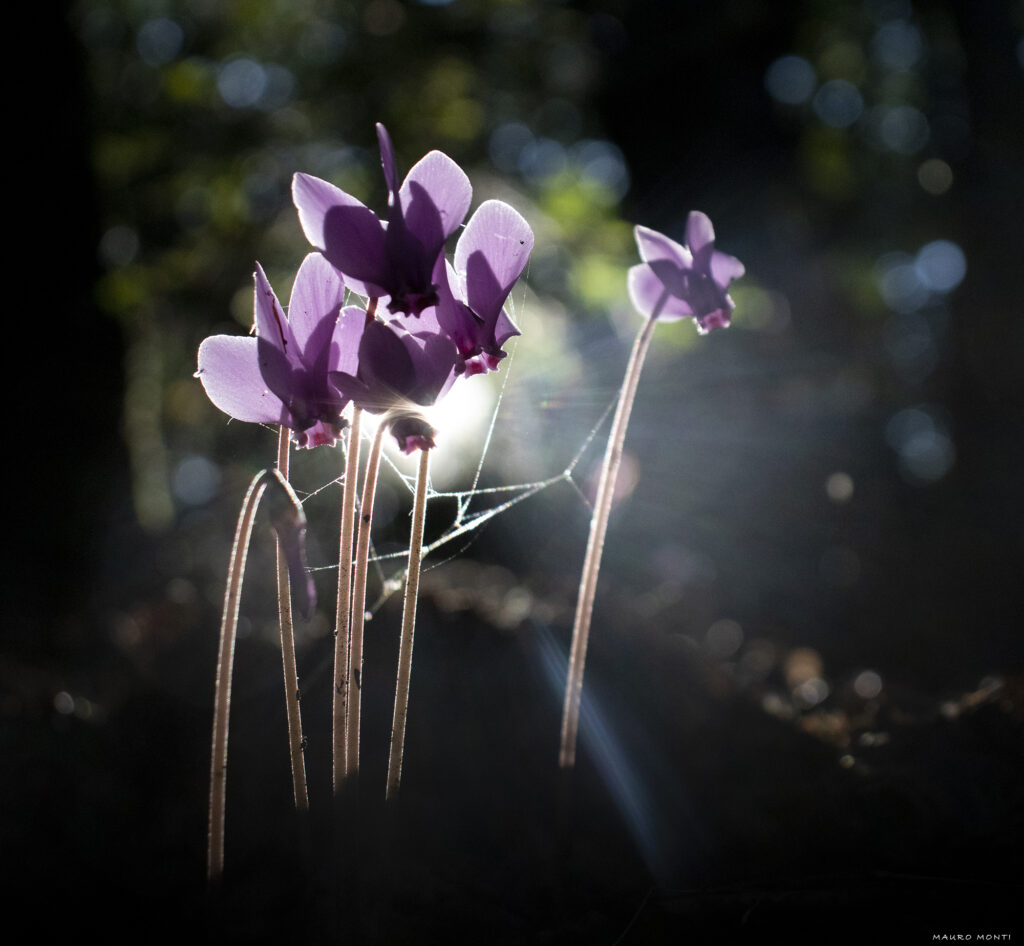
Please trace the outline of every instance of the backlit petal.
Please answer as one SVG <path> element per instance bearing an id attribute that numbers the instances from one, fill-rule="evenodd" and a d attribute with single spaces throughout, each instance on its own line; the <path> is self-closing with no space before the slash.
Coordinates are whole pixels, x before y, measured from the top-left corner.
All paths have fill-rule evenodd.
<path id="1" fill-rule="evenodd" d="M 298 364 L 298 354 L 292 332 L 281 306 L 260 264 L 256 262 L 256 270 L 254 274 L 254 319 L 258 336 L 268 344 L 280 351 L 289 361 Z"/>
<path id="2" fill-rule="evenodd" d="M 427 312 L 440 329 L 454 344 L 462 356 L 468 356 L 480 350 L 481 334 L 487 332 L 483 319 L 473 313 L 458 296 L 461 294 L 462 280 L 448 262 L 441 257 L 438 261 L 434 273 L 434 280 L 438 288 L 438 304 Z M 420 334 L 406 322 L 406 327 L 415 334 Z"/>
<path id="3" fill-rule="evenodd" d="M 389 195 L 389 205 L 393 203 L 398 187 L 398 181 L 397 168 L 394 150 L 390 136 L 385 127 L 382 123 L 377 123 L 376 128 L 383 170 Z"/>
<path id="4" fill-rule="evenodd" d="M 712 253 L 710 265 L 712 277 L 718 285 L 724 289 L 730 281 L 744 275 L 746 266 L 737 258 L 716 250 Z"/>
<path id="5" fill-rule="evenodd" d="M 699 211 L 692 211 L 688 216 L 686 228 L 686 241 L 691 253 L 695 256 L 709 244 L 713 245 L 715 238 L 714 230 L 710 219 L 703 213 Z"/>
<path id="6" fill-rule="evenodd" d="M 336 268 L 320 253 L 311 253 L 305 257 L 295 277 L 287 314 L 292 333 L 307 365 L 312 367 L 321 357 L 321 352 L 329 348 L 329 344 L 344 297 L 345 285 Z"/>
<path id="7" fill-rule="evenodd" d="M 479 207 L 469 221 L 457 244 L 454 259 L 454 268 L 464 275 L 466 291 L 465 301 L 474 312 L 486 320 L 496 319 L 514 283 L 520 278 L 532 250 L 534 241 L 533 232 L 526 220 L 509 205 L 497 200 L 489 200 Z"/>
<path id="8" fill-rule="evenodd" d="M 694 314 L 686 301 L 668 293 L 664 282 L 659 278 L 650 265 L 638 264 L 629 269 L 627 279 L 627 286 L 632 303 L 639 312 L 645 316 L 650 317 L 660 305 L 658 319 L 664 321 L 674 321 Z"/>
<path id="9" fill-rule="evenodd" d="M 357 306 L 348 306 L 342 309 L 334 330 L 333 343 L 329 370 L 345 372 L 353 376 L 357 374 L 359 346 L 367 319 L 365 311 Z"/>
<path id="10" fill-rule="evenodd" d="M 253 337 L 219 335 L 206 338 L 199 347 L 197 374 L 209 398 L 221 411 L 238 420 L 259 423 L 287 423 L 290 419 L 280 398 L 269 390 L 259 367 L 257 351 L 258 341 Z"/>
<path id="11" fill-rule="evenodd" d="M 472 196 L 472 187 L 468 177 L 458 164 L 442 152 L 432 151 L 423 157 L 409 172 L 399 192 L 399 201 L 406 227 L 426 245 L 428 239 L 433 243 L 440 232 L 440 244 L 461 225 L 469 208 Z M 428 202 L 418 199 L 415 184 L 429 196 Z"/>
<path id="12" fill-rule="evenodd" d="M 522 334 L 504 308 L 499 315 L 495 325 L 494 332 L 495 343 L 500 348 L 511 338 Z"/>
<path id="13" fill-rule="evenodd" d="M 380 284 L 387 279 L 387 261 L 384 228 L 377 216 L 358 200 L 328 182 L 304 173 L 296 173 L 293 178 L 292 193 L 302 229 L 310 243 L 323 251 L 328 260 L 341 271 L 355 291 L 366 289 L 368 294 L 378 296 L 386 294 Z"/>
<path id="14" fill-rule="evenodd" d="M 458 356 L 455 346 L 451 340 L 443 335 L 432 335 L 420 338 L 409 335 L 400 336 L 414 364 L 416 375 L 416 385 L 408 394 L 411 400 L 423 406 L 432 405 L 454 377 Z"/>
<path id="15" fill-rule="evenodd" d="M 261 266 L 257 263 L 254 278 L 254 305 L 257 336 L 257 363 L 265 385 L 282 399 L 285 405 L 290 405 L 296 392 L 295 378 L 304 370 L 300 352 L 282 308 Z"/>
<path id="16" fill-rule="evenodd" d="M 642 226 L 635 226 L 634 233 L 641 260 L 648 263 L 661 260 L 667 260 L 683 270 L 691 268 L 693 264 L 692 255 L 687 248 L 669 238 L 661 233 Z"/>
<path id="17" fill-rule="evenodd" d="M 372 410 L 388 409 L 398 401 L 409 398 L 416 387 L 416 372 L 413 360 L 406 346 L 395 331 L 378 321 L 365 325 L 359 349 L 359 377 L 370 389 L 370 402 L 366 406 Z"/>

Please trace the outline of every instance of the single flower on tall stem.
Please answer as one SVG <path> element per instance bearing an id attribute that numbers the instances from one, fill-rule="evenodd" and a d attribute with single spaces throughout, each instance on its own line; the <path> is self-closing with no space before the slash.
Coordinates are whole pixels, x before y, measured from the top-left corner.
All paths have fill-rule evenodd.
<path id="1" fill-rule="evenodd" d="M 599 570 L 628 423 L 643 363 L 657 322 L 693 317 L 701 334 L 727 325 L 734 305 L 726 290 L 730 281 L 743 275 L 744 267 L 740 260 L 714 249 L 714 230 L 707 216 L 696 210 L 687 217 L 686 234 L 688 248 L 651 229 L 636 226 L 635 236 L 642 262 L 628 272 L 628 289 L 634 305 L 645 318 L 632 349 L 604 455 L 579 588 L 570 651 L 560 736 L 559 767 L 571 771 L 575 763 L 583 674 Z"/>

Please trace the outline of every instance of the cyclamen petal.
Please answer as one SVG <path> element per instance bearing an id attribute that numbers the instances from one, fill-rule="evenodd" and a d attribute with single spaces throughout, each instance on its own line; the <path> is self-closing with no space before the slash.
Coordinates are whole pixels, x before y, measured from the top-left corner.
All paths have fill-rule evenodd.
<path id="1" fill-rule="evenodd" d="M 472 187 L 468 177 L 458 164 L 445 154 L 436 150 L 430 152 L 411 168 L 398 194 L 398 199 L 407 227 L 424 241 L 440 239 L 441 243 L 461 226 L 472 200 Z M 417 192 L 426 195 L 430 201 L 422 201 L 416 208 Z"/>
<path id="2" fill-rule="evenodd" d="M 459 239 L 454 256 L 454 269 L 465 275 L 466 303 L 481 318 L 497 317 L 512 287 L 522 274 L 534 245 L 534 235 L 527 221 L 509 205 L 497 200 L 487 200 L 476 210 Z"/>
<path id="3" fill-rule="evenodd" d="M 385 127 L 382 123 L 377 123 L 375 127 L 377 134 L 382 166 L 389 195 L 389 206 L 393 203 L 398 187 L 397 163 L 391 138 Z"/>
<path id="4" fill-rule="evenodd" d="M 708 216 L 699 211 L 692 211 L 688 217 L 686 227 L 686 239 L 690 252 L 696 256 L 707 246 L 714 244 L 715 236 L 713 226 Z"/>
<path id="5" fill-rule="evenodd" d="M 356 199 L 328 182 L 304 173 L 296 173 L 293 178 L 292 193 L 300 224 L 309 242 L 323 252 L 326 257 L 344 276 L 353 290 L 369 297 L 387 295 L 383 285 L 388 279 L 388 264 L 384 229 L 376 214 Z"/>
<path id="6" fill-rule="evenodd" d="M 499 314 L 495 322 L 494 329 L 494 340 L 499 349 L 510 339 L 521 335 L 521 331 L 504 309 Z"/>
<path id="7" fill-rule="evenodd" d="M 221 335 L 207 338 L 201 344 L 198 353 L 198 369 L 196 373 L 212 403 L 219 409 L 233 418 L 252 423 L 284 423 L 288 427 L 290 418 L 281 399 L 269 390 L 258 365 L 257 338 Z"/>
<path id="8" fill-rule="evenodd" d="M 646 264 L 639 264 L 630 268 L 627 275 L 627 288 L 634 307 L 642 314 L 649 317 L 660 307 L 658 318 L 662 321 L 676 321 L 682 318 L 694 316 L 693 310 L 685 300 L 670 294 L 666 291 L 665 283 L 658 277 L 652 267 Z"/>
<path id="9" fill-rule="evenodd" d="M 330 336 L 334 328 L 334 322 L 329 317 L 332 312 L 336 319 L 344 300 L 345 284 L 339 277 L 336 269 L 320 253 L 310 253 L 305 257 L 295 277 L 288 307 L 287 320 L 301 357 L 310 366 L 330 350 Z M 323 337 L 325 329 L 327 333 L 326 343 Z"/>
<path id="10" fill-rule="evenodd" d="M 393 330 L 377 320 L 366 324 L 359 347 L 359 379 L 366 384 L 371 393 L 365 405 L 371 411 L 388 410 L 403 401 L 410 401 L 416 386 L 416 370 L 411 353 Z"/>
<path id="11" fill-rule="evenodd" d="M 483 320 L 470 309 L 463 300 L 465 294 L 464 281 L 446 260 L 441 259 L 435 271 L 434 279 L 438 289 L 438 304 L 431 310 L 433 318 L 441 332 L 453 342 L 461 356 L 466 357 L 473 355 L 480 349 L 479 338 L 483 328 Z M 416 327 L 407 320 L 401 320 L 400 324 L 411 332 L 416 332 Z"/>
<path id="12" fill-rule="evenodd" d="M 289 413 L 290 422 L 285 425 L 291 428 L 307 426 L 294 414 L 296 379 L 302 369 L 302 362 L 294 337 L 283 310 L 260 264 L 256 263 L 254 278 L 254 324 L 256 332 L 257 364 L 266 386 L 281 399 Z"/>
<path id="13" fill-rule="evenodd" d="M 715 282 L 723 286 L 727 285 L 732 280 L 742 277 L 745 273 L 745 266 L 739 259 L 716 250 L 711 256 L 710 267 L 711 274 Z"/>
<path id="14" fill-rule="evenodd" d="M 255 289 L 254 308 L 254 319 L 257 335 L 269 346 L 277 350 L 291 364 L 300 365 L 299 355 L 292 331 L 279 302 L 260 264 L 257 261 L 254 276 Z"/>
<path id="15" fill-rule="evenodd" d="M 683 270 L 691 268 L 693 264 L 693 256 L 689 249 L 658 232 L 639 225 L 635 228 L 635 237 L 641 260 L 646 263 L 662 260 L 670 261 Z"/>

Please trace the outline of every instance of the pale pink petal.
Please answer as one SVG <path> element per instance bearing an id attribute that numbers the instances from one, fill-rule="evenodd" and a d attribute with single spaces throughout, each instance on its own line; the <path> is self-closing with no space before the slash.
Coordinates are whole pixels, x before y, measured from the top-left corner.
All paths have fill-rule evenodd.
<path id="1" fill-rule="evenodd" d="M 376 128 L 383 170 L 389 195 L 389 205 L 394 201 L 398 186 L 397 168 L 394 150 L 390 136 L 385 127 L 382 123 L 377 123 Z"/>
<path id="2" fill-rule="evenodd" d="M 432 244 L 436 239 L 435 227 L 439 227 L 441 242 L 453 233 L 462 223 L 469 208 L 472 197 L 472 187 L 468 177 L 458 164 L 442 152 L 432 151 L 423 157 L 409 172 L 399 192 L 399 202 L 407 229 L 421 239 L 426 247 L 428 239 Z M 417 195 L 424 192 L 429 196 L 429 200 L 420 200 Z"/>
<path id="3" fill-rule="evenodd" d="M 669 261 L 682 270 L 686 270 L 692 267 L 693 261 L 692 254 L 683 246 L 657 231 L 638 225 L 633 229 L 641 260 L 648 263 L 659 261 Z"/>
<path id="4" fill-rule="evenodd" d="M 292 333 L 307 365 L 311 367 L 318 358 L 318 349 L 324 348 L 331 336 L 344 298 L 345 285 L 336 268 L 320 253 L 310 253 L 304 259 L 297 273 L 294 281 L 287 314 Z"/>
<path id="5" fill-rule="evenodd" d="M 495 343 L 499 349 L 511 338 L 522 334 L 504 308 L 500 313 L 496 321 L 494 331 Z"/>
<path id="6" fill-rule="evenodd" d="M 290 418 L 280 398 L 268 389 L 259 366 L 258 340 L 254 337 L 218 335 L 205 339 L 199 349 L 197 374 L 210 400 L 223 412 L 238 420 L 257 423 L 286 423 Z"/>
<path id="7" fill-rule="evenodd" d="M 384 294 L 379 284 L 387 279 L 388 263 L 385 247 L 385 229 L 376 215 L 358 200 L 328 182 L 304 173 L 296 173 L 293 178 L 292 193 L 302 229 L 310 243 L 323 251 L 328 260 L 341 271 L 355 291 L 366 289 L 366 295 L 380 296 Z"/>
<path id="8" fill-rule="evenodd" d="M 664 283 L 648 264 L 637 264 L 629 269 L 627 279 L 628 290 L 632 303 L 642 315 L 649 317 L 658 309 L 658 319 L 664 321 L 674 321 L 694 314 L 687 302 L 669 293 Z"/>
<path id="9" fill-rule="evenodd" d="M 534 245 L 534 235 L 527 221 L 513 208 L 502 201 L 488 199 L 475 211 L 459 238 L 454 255 L 454 268 L 465 275 L 469 270 L 468 262 L 475 252 L 482 252 L 504 300 L 512 286 L 521 275 Z M 474 308 L 473 299 L 468 299 L 470 306 Z"/>
<path id="10" fill-rule="evenodd" d="M 692 211 L 688 216 L 686 228 L 686 242 L 692 254 L 697 255 L 706 245 L 713 245 L 715 238 L 714 230 L 710 219 L 703 213 L 699 211 Z"/>
<path id="11" fill-rule="evenodd" d="M 725 288 L 731 280 L 739 278 L 745 274 L 745 265 L 737 258 L 716 250 L 712 254 L 710 263 L 711 273 L 714 280 L 720 287 Z"/>
<path id="12" fill-rule="evenodd" d="M 291 404 L 291 398 L 294 392 L 296 377 L 301 375 L 304 369 L 301 354 L 283 310 L 261 267 L 257 262 L 255 276 L 254 304 L 257 339 L 258 365 L 266 386 L 280 396 L 286 404 Z"/>
<path id="13" fill-rule="evenodd" d="M 358 306 L 348 306 L 342 309 L 334 330 L 331 365 L 329 370 L 343 372 L 355 376 L 358 369 L 358 355 L 360 343 L 367 320 L 366 312 Z"/>
<path id="14" fill-rule="evenodd" d="M 290 362 L 298 358 L 293 335 L 283 310 L 260 264 L 257 261 L 254 276 L 254 319 L 258 336 L 283 354 Z"/>

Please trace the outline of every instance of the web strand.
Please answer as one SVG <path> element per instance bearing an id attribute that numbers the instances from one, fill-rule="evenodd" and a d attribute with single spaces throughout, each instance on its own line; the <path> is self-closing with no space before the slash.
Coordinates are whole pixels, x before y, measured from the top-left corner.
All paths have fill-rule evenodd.
<path id="1" fill-rule="evenodd" d="M 428 500 L 446 499 L 455 501 L 456 508 L 453 520 L 443 533 L 423 548 L 424 558 L 469 535 L 468 540 L 443 559 L 424 566 L 424 570 L 436 568 L 458 557 L 476 541 L 482 528 L 520 503 L 564 481 L 586 508 L 591 510 L 592 504 L 575 476 L 576 468 L 616 406 L 618 394 L 613 397 L 561 472 L 543 479 L 527 483 L 483 487 L 479 486 L 485 464 L 493 439 L 515 361 L 518 346 L 513 346 L 505 361 L 506 367 L 474 470 L 470 487 L 464 490 L 442 491 L 428 490 Z M 408 558 L 408 549 L 377 554 L 371 540 L 369 561 L 377 577 L 380 590 L 377 600 L 367 608 L 368 617 L 374 615 L 391 596 L 402 589 L 404 582 L 404 568 L 389 570 L 388 565 Z M 416 478 L 403 472 L 388 454 L 384 452 L 381 459 L 413 496 Z M 339 476 L 312 491 L 302 495 L 303 502 L 342 482 L 344 478 Z M 504 496 L 509 497 L 494 505 L 475 510 L 470 507 L 481 497 L 497 498 Z M 335 570 L 338 566 L 334 563 L 312 567 L 311 571 Z M 525 304 L 525 287 L 520 301 Z"/>

